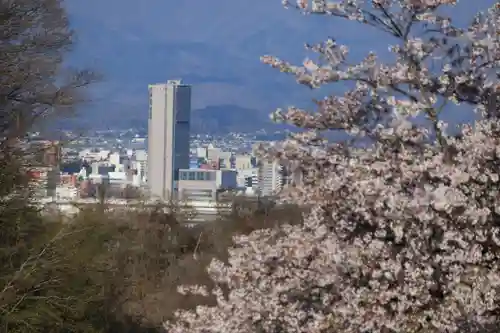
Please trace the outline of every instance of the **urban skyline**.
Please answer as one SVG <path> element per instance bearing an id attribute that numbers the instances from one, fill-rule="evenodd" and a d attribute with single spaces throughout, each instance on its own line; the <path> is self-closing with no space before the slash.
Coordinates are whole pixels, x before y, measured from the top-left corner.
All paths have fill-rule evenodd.
<path id="1" fill-rule="evenodd" d="M 178 79 L 148 85 L 149 98 L 148 133 L 141 136 L 133 132 L 94 133 L 94 137 L 79 138 L 60 147 L 60 159 L 48 168 L 39 167 L 39 172 L 35 173 L 40 202 L 45 207 L 55 207 L 59 211 L 72 213 L 74 209 L 73 202 L 86 205 L 104 200 L 117 209 L 132 208 L 141 200 L 151 203 L 182 203 L 197 213 L 189 218 L 192 222 L 208 221 L 232 210 L 240 199 L 261 202 L 261 198 L 272 199 L 292 180 L 288 173 L 289 169 L 280 163 L 256 159 L 251 148 L 263 141 L 245 134 L 227 133 L 226 137 L 217 138 L 209 135 L 190 135 L 191 102 L 193 86 Z M 39 141 L 37 134 L 32 133 L 32 145 Z M 50 156 L 41 156 L 41 161 L 48 160 Z"/>

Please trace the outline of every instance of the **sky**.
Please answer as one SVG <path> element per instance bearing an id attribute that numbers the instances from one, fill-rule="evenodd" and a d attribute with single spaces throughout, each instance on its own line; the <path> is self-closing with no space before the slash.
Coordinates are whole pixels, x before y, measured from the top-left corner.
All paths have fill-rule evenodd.
<path id="1" fill-rule="evenodd" d="M 78 34 L 77 44 L 71 58 L 72 63 L 93 68 L 102 73 L 105 79 L 91 90 L 92 103 L 86 106 L 92 115 L 114 117 L 118 114 L 138 118 L 147 115 L 147 84 L 165 81 L 169 79 L 182 78 L 193 85 L 193 108 L 227 104 L 232 104 L 270 112 L 277 107 L 282 107 L 292 104 L 309 104 L 312 97 L 319 97 L 327 91 L 315 92 L 296 85 L 294 78 L 261 64 L 259 60 L 260 55 L 272 54 L 299 64 L 308 55 L 302 46 L 307 42 L 312 43 L 321 41 L 331 36 L 351 47 L 354 58 L 359 58 L 370 50 L 387 53 L 387 39 L 384 35 L 353 22 L 325 17 L 304 16 L 294 10 L 287 10 L 282 7 L 280 0 L 256 0 L 252 1 L 236 0 L 139 0 L 66 0 L 71 21 Z M 492 5 L 494 0 L 461 0 L 453 12 L 458 21 L 464 21 L 473 13 Z"/>

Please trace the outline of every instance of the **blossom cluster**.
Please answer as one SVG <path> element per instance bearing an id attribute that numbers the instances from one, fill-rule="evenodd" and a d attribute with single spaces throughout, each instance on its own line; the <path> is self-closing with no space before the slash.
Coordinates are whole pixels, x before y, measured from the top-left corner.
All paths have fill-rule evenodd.
<path id="1" fill-rule="evenodd" d="M 191 311 L 178 311 L 177 321 L 164 324 L 168 332 L 229 333 L 271 332 L 304 333 L 482 332 L 498 330 L 500 307 L 500 121 L 496 115 L 499 110 L 500 9 L 498 5 L 476 16 L 467 28 L 454 27 L 452 18 L 441 16 L 439 7 L 457 3 L 452 0 L 355 0 L 347 1 L 299 0 L 294 6 L 305 13 L 330 15 L 378 28 L 399 39 L 400 44 L 389 46 L 395 57 L 394 63 L 384 63 L 372 52 L 358 65 L 348 63 L 348 48 L 331 39 L 308 48 L 319 55 L 316 61 L 308 59 L 299 67 L 271 56 L 262 57 L 263 62 L 295 76 L 298 82 L 313 88 L 332 83 L 355 82 L 355 86 L 340 96 L 331 95 L 318 102 L 316 113 L 293 107 L 275 112 L 275 118 L 306 130 L 292 135 L 282 145 L 266 148 L 262 156 L 295 163 L 301 173 L 301 182 L 287 191 L 284 198 L 311 207 L 304 224 L 256 231 L 249 235 L 236 237 L 227 263 L 214 260 L 208 270 L 217 287 L 210 291 L 216 298 L 217 306 L 201 306 Z M 441 117 L 442 111 L 455 103 L 463 103 L 480 112 L 481 120 L 462 126 L 458 135 L 451 135 Z M 329 142 L 321 133 L 332 130 L 344 131 L 350 136 L 344 142 Z M 193 290 L 206 295 L 208 290 L 194 285 Z"/>

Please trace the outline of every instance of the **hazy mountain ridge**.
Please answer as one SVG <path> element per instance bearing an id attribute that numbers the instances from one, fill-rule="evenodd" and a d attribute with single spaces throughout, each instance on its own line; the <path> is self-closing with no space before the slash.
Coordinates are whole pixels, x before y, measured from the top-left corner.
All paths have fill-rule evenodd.
<path id="1" fill-rule="evenodd" d="M 270 111 L 259 110 L 246 108 L 236 105 L 213 105 L 200 109 L 192 110 L 191 125 L 191 132 L 194 134 L 222 134 L 231 132 L 252 133 L 262 130 L 269 132 L 273 132 L 285 128 L 284 126 L 273 123 L 268 116 Z M 96 122 L 94 117 L 84 113 L 80 117 L 64 119 L 58 122 L 54 129 L 71 129 L 80 131 L 110 129 L 113 128 L 147 128 L 147 112 L 130 115 L 130 117 L 117 117 L 112 121 Z"/>
<path id="2" fill-rule="evenodd" d="M 216 134 L 233 132 L 252 133 L 260 130 L 273 131 L 282 127 L 270 121 L 270 117 L 266 117 L 266 112 L 240 107 L 236 105 L 216 105 L 193 111 L 191 129 L 192 133 L 212 133 Z"/>

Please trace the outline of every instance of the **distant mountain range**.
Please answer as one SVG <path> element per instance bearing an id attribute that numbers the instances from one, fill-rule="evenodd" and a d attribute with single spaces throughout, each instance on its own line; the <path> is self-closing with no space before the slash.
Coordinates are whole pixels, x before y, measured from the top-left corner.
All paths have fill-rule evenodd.
<path id="1" fill-rule="evenodd" d="M 277 130 L 284 129 L 284 126 L 272 122 L 268 115 L 272 110 L 265 111 L 246 108 L 236 105 L 214 105 L 192 111 L 191 126 L 191 132 L 198 134 L 222 134 L 231 132 L 252 133 L 261 130 L 268 132 L 273 132 Z M 104 129 L 111 128 L 115 129 L 120 128 L 147 128 L 147 119 L 146 114 L 140 115 L 130 115 L 126 117 L 118 117 L 105 120 L 95 121 L 95 118 L 89 117 L 86 113 L 75 118 L 61 119 L 55 127 L 59 129 L 88 130 Z"/>
<path id="2" fill-rule="evenodd" d="M 273 131 L 281 127 L 270 121 L 270 117 L 266 117 L 266 112 L 246 108 L 235 105 L 218 105 L 216 106 L 209 106 L 202 109 L 194 110 L 192 116 L 191 131 L 194 133 L 216 133 L 243 132 L 248 133 L 255 132 L 259 130 Z"/>

